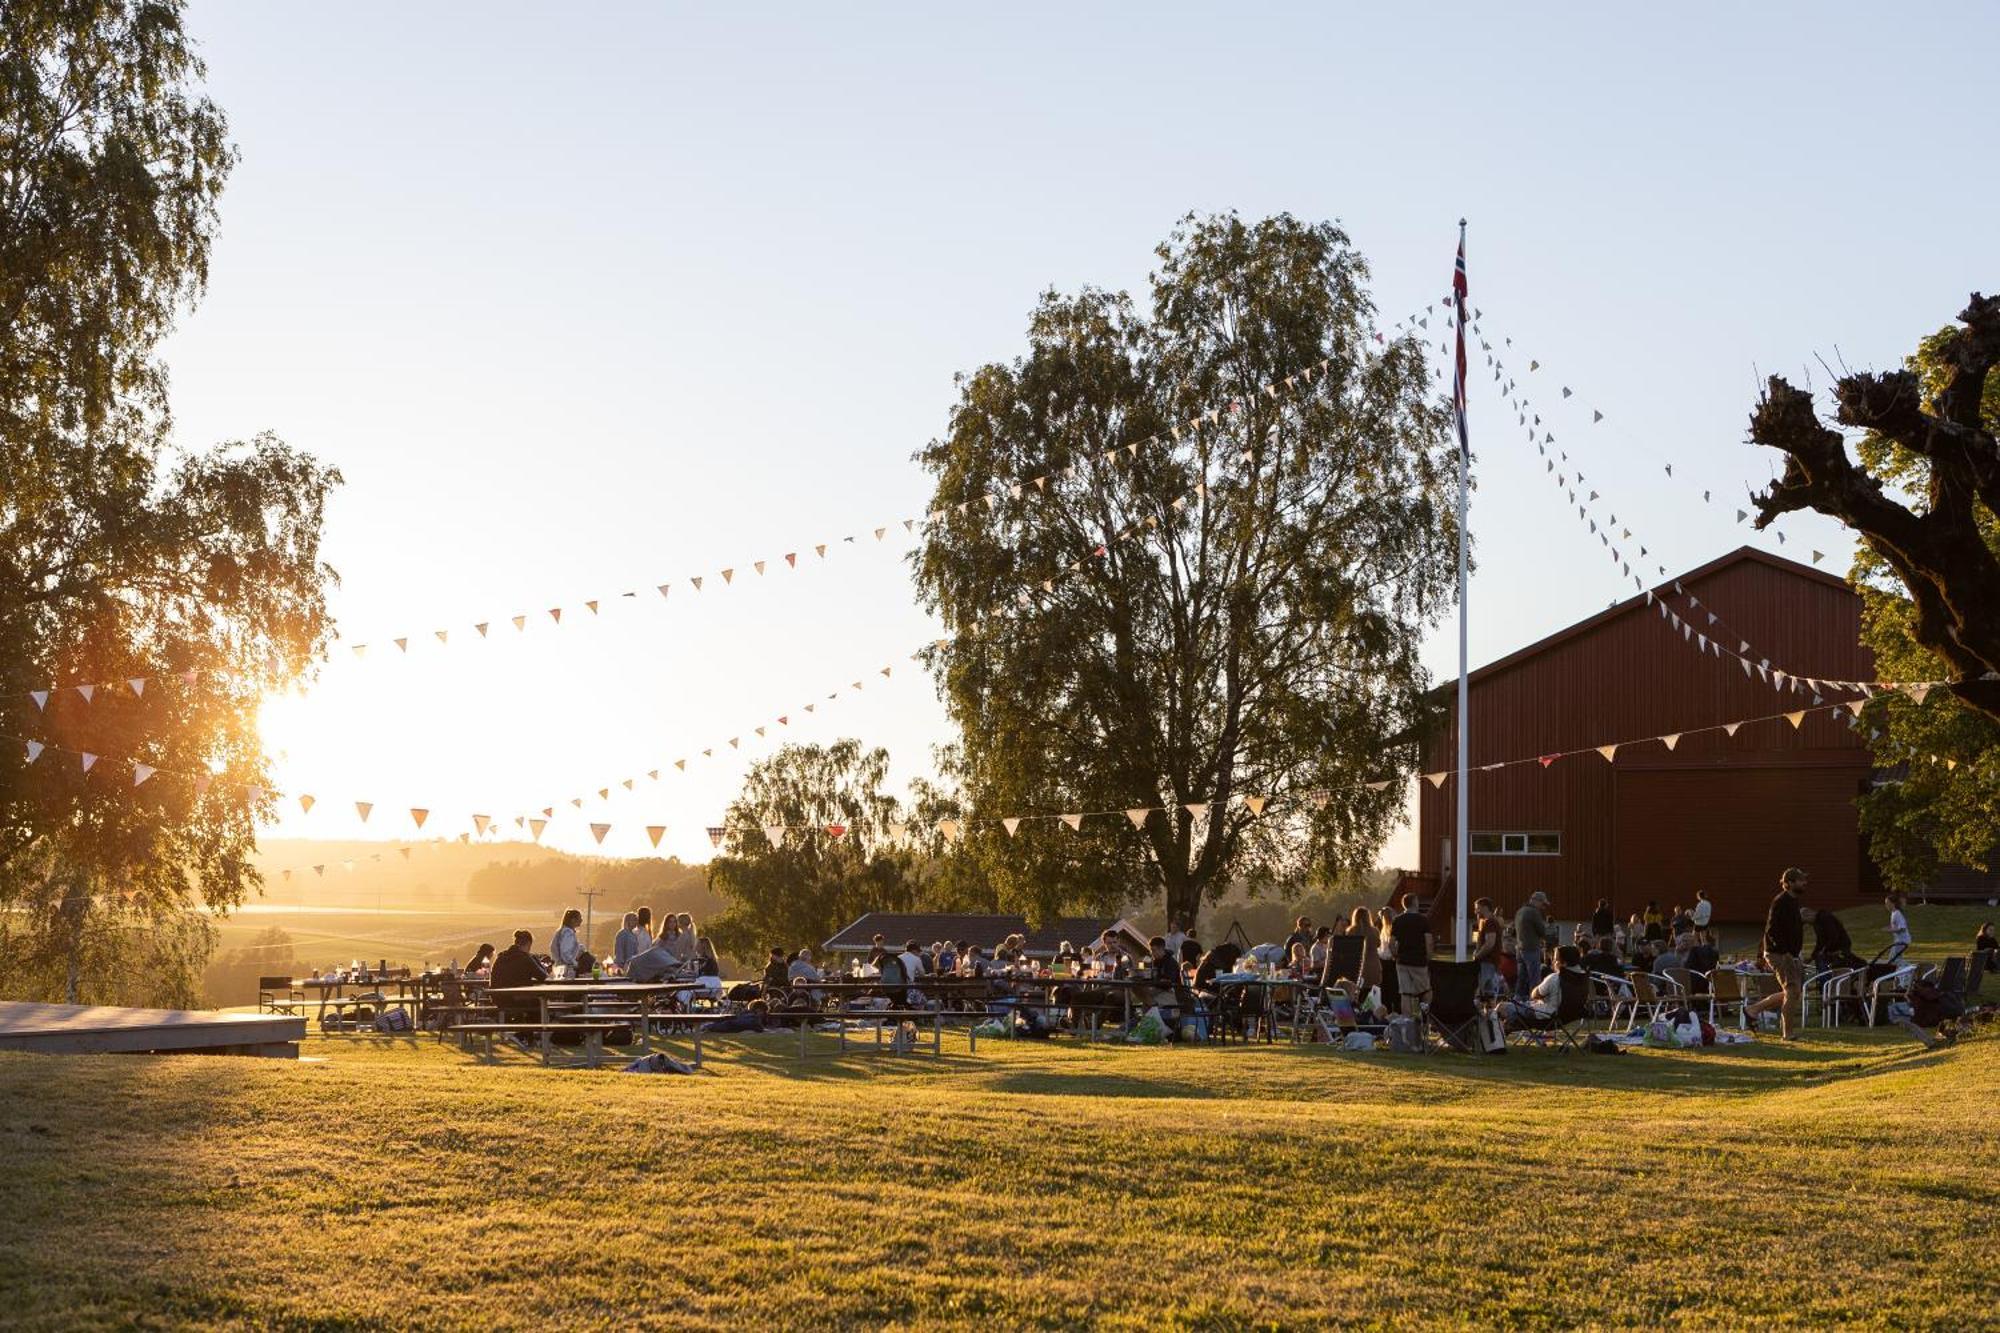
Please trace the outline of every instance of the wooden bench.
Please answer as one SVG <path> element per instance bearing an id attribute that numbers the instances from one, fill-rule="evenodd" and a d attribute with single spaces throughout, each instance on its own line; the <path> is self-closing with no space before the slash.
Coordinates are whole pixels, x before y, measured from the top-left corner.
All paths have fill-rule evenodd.
<path id="1" fill-rule="evenodd" d="M 849 1048 L 850 1022 L 872 1027 L 875 1037 L 874 1048 L 878 1053 L 882 1048 L 882 1033 L 885 1025 L 899 1026 L 904 1022 L 921 1023 L 928 1022 L 932 1029 L 934 1055 L 942 1055 L 942 1028 L 947 1015 L 941 1010 L 882 1009 L 840 1011 L 827 1016 L 837 1022 L 840 1053 L 845 1054 Z M 800 1024 L 800 1055 L 803 1060 L 808 1054 L 807 1037 L 813 1027 L 809 1024 Z"/>
<path id="2" fill-rule="evenodd" d="M 552 1034 L 574 1032 L 583 1034 L 583 1063 L 593 1068 L 602 1062 L 604 1038 L 615 1031 L 635 1031 L 635 1023 L 624 1021 L 567 1020 L 542 1023 L 531 1021 L 500 1021 L 455 1024 L 448 1029 L 465 1044 L 470 1037 L 484 1038 L 487 1059 L 493 1058 L 493 1041 L 495 1036 L 531 1032 L 540 1034 L 540 1048 L 543 1064 L 553 1064 L 554 1046 Z"/>

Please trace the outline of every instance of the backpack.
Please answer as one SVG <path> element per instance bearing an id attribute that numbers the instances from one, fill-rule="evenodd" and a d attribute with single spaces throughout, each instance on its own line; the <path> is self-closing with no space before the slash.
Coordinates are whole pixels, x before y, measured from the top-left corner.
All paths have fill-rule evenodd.
<path id="1" fill-rule="evenodd" d="M 1389 1020 L 1385 1032 L 1389 1048 L 1392 1052 L 1409 1053 L 1420 1053 L 1424 1050 L 1423 1031 L 1418 1019 L 1405 1015 L 1399 1015 Z"/>
<path id="2" fill-rule="evenodd" d="M 407 1033 L 413 1031 L 413 1024 L 407 1009 L 399 1006 L 384 1008 L 378 1011 L 373 1020 L 373 1025 L 376 1032 L 386 1034 Z"/>

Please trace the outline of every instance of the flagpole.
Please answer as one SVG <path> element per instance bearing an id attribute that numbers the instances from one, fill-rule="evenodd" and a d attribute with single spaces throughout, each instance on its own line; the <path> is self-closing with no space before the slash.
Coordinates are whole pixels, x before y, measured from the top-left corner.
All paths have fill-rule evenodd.
<path id="1" fill-rule="evenodd" d="M 1463 963 L 1467 958 L 1469 851 L 1469 723 L 1467 574 L 1469 537 L 1467 526 L 1469 466 L 1465 378 L 1465 311 L 1467 284 L 1465 264 L 1466 220 L 1462 218 L 1454 288 L 1457 323 L 1457 352 L 1455 393 L 1459 442 L 1459 482 L 1457 512 L 1459 635 L 1459 665 L 1457 711 L 1456 845 L 1454 859 L 1456 870 L 1456 960 Z"/>

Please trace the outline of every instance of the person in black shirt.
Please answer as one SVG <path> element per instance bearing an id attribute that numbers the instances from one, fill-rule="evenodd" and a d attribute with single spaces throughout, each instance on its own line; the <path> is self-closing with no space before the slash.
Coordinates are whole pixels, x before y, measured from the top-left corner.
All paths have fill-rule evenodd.
<path id="1" fill-rule="evenodd" d="M 1684 953 L 1684 964 L 1690 972 L 1689 985 L 1691 993 L 1705 995 L 1710 991 L 1707 974 L 1713 971 L 1719 960 L 1718 953 L 1705 930 L 1697 929 L 1693 934 L 1693 942 Z"/>
<path id="2" fill-rule="evenodd" d="M 1193 984 L 1196 990 L 1212 995 L 1216 992 L 1216 976 L 1234 972 L 1242 953 L 1238 946 L 1226 942 L 1217 946 L 1202 957 L 1194 975 Z"/>
<path id="3" fill-rule="evenodd" d="M 1310 917 L 1300 916 L 1296 918 L 1294 930 L 1283 941 L 1283 958 L 1288 961 L 1292 958 L 1294 945 L 1303 944 L 1310 950 L 1314 938 L 1312 924 Z"/>
<path id="4" fill-rule="evenodd" d="M 533 934 L 526 930 L 517 930 L 514 935 L 512 945 L 495 956 L 489 980 L 489 991 L 538 984 L 548 981 L 548 971 L 532 954 Z M 540 1006 L 533 1001 L 517 997 L 498 997 L 495 1002 L 502 1021 L 533 1022 L 539 1018 Z"/>
<path id="5" fill-rule="evenodd" d="M 1993 922 L 1986 922 L 1981 925 L 1973 943 L 1971 953 L 1986 955 L 1986 970 L 1990 972 L 2000 969 L 2000 938 L 1996 938 Z"/>
<path id="6" fill-rule="evenodd" d="M 1801 1017 L 1804 925 L 1800 900 L 1809 879 L 1802 869 L 1788 868 L 1781 878 L 1781 884 L 1769 907 L 1762 945 L 1763 959 L 1774 975 L 1780 988 L 1777 992 L 1746 1006 L 1743 1011 L 1747 1020 L 1775 1008 L 1780 1009 L 1781 1034 L 1785 1040 L 1794 1040 Z"/>
<path id="7" fill-rule="evenodd" d="M 1613 935 L 1615 930 L 1615 917 L 1608 898 L 1600 898 L 1592 915 L 1589 928 L 1593 937 L 1600 940 Z"/>
<path id="8" fill-rule="evenodd" d="M 1840 967 L 1851 968 L 1862 966 L 1863 962 L 1853 951 L 1851 937 L 1845 925 L 1833 911 L 1821 907 L 1813 912 L 1814 947 L 1811 957 L 1814 965 L 1823 969 Z"/>
<path id="9" fill-rule="evenodd" d="M 774 1002 L 783 997 L 789 989 L 789 968 L 785 950 L 781 948 L 771 948 L 768 954 L 767 965 L 762 974 L 761 993 L 762 998 Z"/>
<path id="10" fill-rule="evenodd" d="M 1606 934 L 1598 937 L 1594 942 L 1592 951 L 1582 956 L 1581 965 L 1586 971 L 1612 977 L 1623 977 L 1626 968 L 1616 951 L 1610 936 Z"/>
<path id="11" fill-rule="evenodd" d="M 1432 936 L 1427 918 L 1416 909 L 1417 895 L 1410 893 L 1404 895 L 1402 902 L 1403 911 L 1391 922 L 1390 931 L 1396 954 L 1395 962 L 1400 1011 L 1406 1016 L 1422 1018 L 1422 1004 L 1430 992 L 1429 963 L 1432 945 Z"/>

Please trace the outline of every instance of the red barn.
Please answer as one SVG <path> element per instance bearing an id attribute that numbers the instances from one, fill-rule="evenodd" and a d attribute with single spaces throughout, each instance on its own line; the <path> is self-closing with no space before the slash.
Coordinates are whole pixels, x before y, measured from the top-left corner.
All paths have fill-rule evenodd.
<path id="1" fill-rule="evenodd" d="M 1653 898 L 1667 911 L 1706 887 L 1720 920 L 1759 919 L 1783 868 L 1795 864 L 1811 871 L 1813 903 L 1842 908 L 1880 893 L 1879 879 L 1864 850 L 1855 804 L 1874 768 L 1862 738 L 1826 708 L 1809 713 L 1796 728 L 1782 713 L 1811 706 L 1814 686 L 1789 681 L 1871 681 L 1873 659 L 1859 641 L 1861 600 L 1841 579 L 1747 546 L 1481 668 L 1470 675 L 1470 892 L 1512 909 L 1538 888 L 1549 892 L 1560 920 L 1586 918 L 1600 896 L 1609 897 L 1621 920 Z M 1419 836 L 1422 873 L 1449 893 L 1456 792 L 1448 779 L 1420 782 Z M 1430 746 L 1423 769 L 1440 774 L 1456 767 L 1456 719 Z M 1479 773 L 1483 765 L 1579 750 L 1545 766 L 1532 762 Z M 1860 696 L 1824 686 L 1816 691 L 1827 705 Z M 1740 722 L 1736 732 L 1696 731 Z M 1593 751 L 1616 744 L 1611 760 Z"/>

